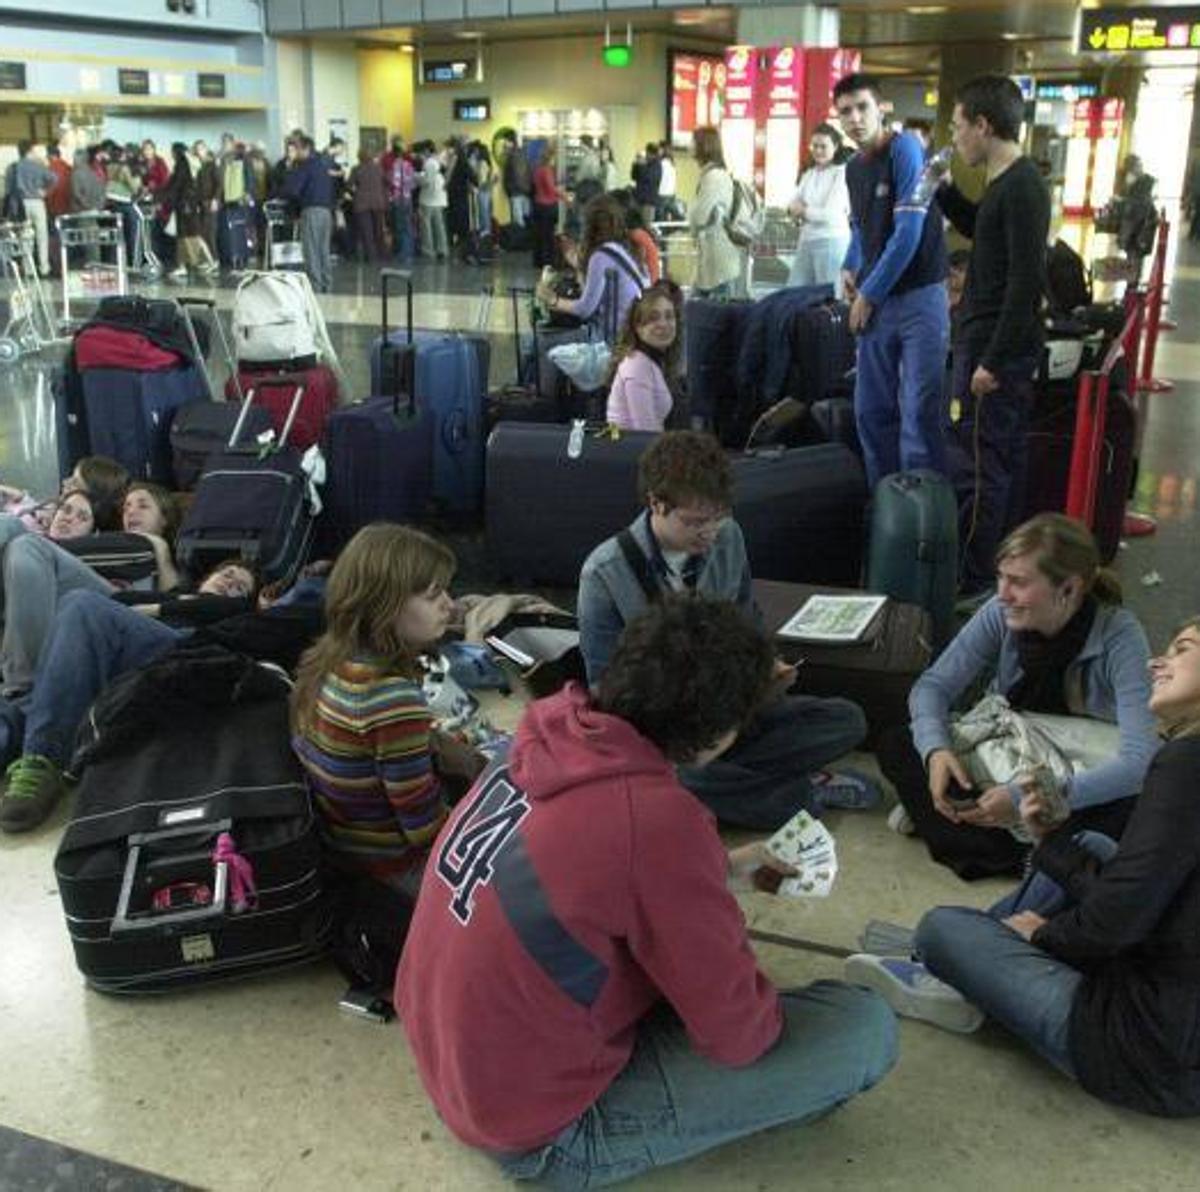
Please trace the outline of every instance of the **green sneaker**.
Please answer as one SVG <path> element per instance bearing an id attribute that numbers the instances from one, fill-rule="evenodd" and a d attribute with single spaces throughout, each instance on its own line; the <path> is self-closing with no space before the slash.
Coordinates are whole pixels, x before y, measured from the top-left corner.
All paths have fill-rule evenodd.
<path id="1" fill-rule="evenodd" d="M 0 800 L 0 830 L 9 833 L 28 831 L 38 826 L 46 819 L 66 789 L 62 773 L 52 761 L 39 755 L 24 755 L 11 763 L 6 772 L 6 789 Z"/>

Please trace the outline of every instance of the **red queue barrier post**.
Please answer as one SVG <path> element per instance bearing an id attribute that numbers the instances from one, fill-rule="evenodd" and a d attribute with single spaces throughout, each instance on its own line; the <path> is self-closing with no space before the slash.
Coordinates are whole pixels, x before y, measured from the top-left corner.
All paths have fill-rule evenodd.
<path id="1" fill-rule="evenodd" d="M 1137 382 L 1138 388 L 1145 393 L 1164 393 L 1174 390 L 1174 382 L 1154 377 L 1154 367 L 1158 338 L 1164 328 L 1163 311 L 1165 299 L 1165 275 L 1167 252 L 1171 226 L 1164 213 L 1160 220 L 1155 253 L 1147 299 L 1144 354 L 1141 359 L 1141 370 Z M 1137 359 L 1133 358 L 1136 371 Z"/>

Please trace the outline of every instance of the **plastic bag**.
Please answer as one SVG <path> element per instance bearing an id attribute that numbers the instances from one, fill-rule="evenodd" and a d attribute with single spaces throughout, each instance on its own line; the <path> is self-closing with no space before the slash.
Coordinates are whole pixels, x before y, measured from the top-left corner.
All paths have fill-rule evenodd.
<path id="1" fill-rule="evenodd" d="M 582 391 L 595 391 L 607 385 L 612 359 L 612 350 L 604 340 L 564 344 L 550 349 L 547 358 Z"/>

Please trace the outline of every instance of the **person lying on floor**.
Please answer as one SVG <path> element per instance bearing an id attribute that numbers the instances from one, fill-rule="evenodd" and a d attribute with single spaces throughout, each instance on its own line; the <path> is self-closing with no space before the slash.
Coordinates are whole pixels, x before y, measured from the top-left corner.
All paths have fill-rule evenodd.
<path id="1" fill-rule="evenodd" d="M 214 642 L 288 668 L 294 666 L 301 652 L 321 630 L 320 610 L 304 607 L 255 611 L 257 575 L 240 560 L 229 560 L 214 567 L 200 582 L 195 594 L 165 599 L 140 594 L 123 594 L 117 598 L 102 592 L 79 590 L 63 595 L 50 627 L 35 684 L 21 705 L 19 755 L 7 768 L 5 793 L 0 798 L 0 830 L 10 833 L 29 831 L 42 823 L 67 789 L 65 775 L 77 729 L 95 697 L 118 676 L 156 660 L 185 640 Z M 158 599 L 150 615 L 121 602 L 128 599 Z"/>
<path id="2" fill-rule="evenodd" d="M 1019 789 L 1013 784 L 993 784 L 966 805 L 955 798 L 972 793 L 974 784 L 952 738 L 952 720 L 958 700 L 988 674 L 988 692 L 1001 694 L 1017 713 L 1072 716 L 1116 725 L 1098 763 L 1079 767 L 1066 785 L 1074 829 L 1092 828 L 1119 839 L 1157 744 L 1149 707 L 1149 646 L 1136 616 L 1121 607 L 1121 589 L 1116 577 L 1101 567 L 1095 539 L 1082 524 L 1059 514 L 1038 514 L 1012 532 L 999 548 L 997 592 L 970 620 L 914 686 L 908 699 L 912 724 L 883 732 L 878 751 L 881 768 L 896 788 L 903 809 L 893 811 L 892 827 L 921 836 L 933 858 L 968 881 L 991 875 L 1020 875 L 1029 845 L 1010 830 L 1018 826 Z M 1081 726 L 1095 734 L 1094 723 Z"/>
<path id="3" fill-rule="evenodd" d="M 622 629 L 649 605 L 671 591 L 692 592 L 732 602 L 755 626 L 759 618 L 752 596 L 750 568 L 742 532 L 730 513 L 733 500 L 733 475 L 728 456 L 714 437 L 694 431 L 669 431 L 653 442 L 639 460 L 639 489 L 646 508 L 626 530 L 598 546 L 583 564 L 578 597 L 580 644 L 591 686 L 601 682 Z M 862 710 L 847 700 L 785 694 L 796 678 L 796 668 L 776 661 L 772 693 L 732 749 L 709 766 L 681 769 L 681 782 L 726 823 L 764 830 L 775 830 L 801 809 L 866 809 L 880 802 L 879 789 L 864 776 L 848 772 L 829 773 L 821 768 L 858 746 L 867 734 Z"/>
<path id="4" fill-rule="evenodd" d="M 453 610 L 447 589 L 457 564 L 451 549 L 418 530 L 381 522 L 358 531 L 336 560 L 325 589 L 326 631 L 302 659 L 292 701 L 293 747 L 306 772 L 321 818 L 327 847 L 338 868 L 372 877 L 404 893 L 415 895 L 428 847 L 446 817 L 450 801 L 443 783 L 456 778 L 474 779 L 485 759 L 456 736 L 439 731 L 426 700 L 422 656 L 444 636 Z"/>
<path id="5" fill-rule="evenodd" d="M 493 1156 L 508 1177 L 563 1188 L 599 1188 L 774 1126 L 815 1120 L 882 1080 L 897 1058 L 897 1024 L 880 997 L 833 980 L 779 992 L 757 966 L 729 877 L 771 862 L 761 841 L 726 853 L 712 817 L 679 783 L 676 765 L 703 766 L 729 749 L 773 683 L 773 654 L 760 632 L 729 602 L 670 594 L 630 622 L 593 692 L 578 684 L 528 706 L 507 760 L 486 771 L 443 828 L 432 848 L 396 980 L 395 1002 L 424 1086 L 447 1126 L 460 1140 Z"/>
<path id="6" fill-rule="evenodd" d="M 1020 806 L 1021 819 L 1037 842 L 1030 873 L 1016 891 L 985 912 L 953 906 L 935 908 L 923 917 L 914 936 L 918 961 L 858 956 L 847 962 L 847 976 L 879 988 L 898 1011 L 953 1029 L 970 1030 L 990 1016 L 1087 1091 L 1108 1102 L 1158 1116 L 1200 1116 L 1200 818 L 1196 806 L 1200 783 L 1200 617 L 1179 629 L 1164 655 L 1153 661 L 1150 711 L 1157 716 L 1167 739 L 1155 755 L 1120 841 L 1055 817 L 1046 791 L 1027 783 Z"/>
<path id="7" fill-rule="evenodd" d="M 125 468 L 115 461 L 103 456 L 88 456 L 80 459 L 70 474 L 62 480 L 59 496 L 41 501 L 26 491 L 7 485 L 0 485 L 0 514 L 12 516 L 21 521 L 25 528 L 34 532 L 45 532 L 60 501 L 72 493 L 81 492 L 91 499 L 97 529 L 101 532 L 118 529 L 120 501 L 129 484 L 130 478 Z M 8 540 L 0 530 L 0 545 Z"/>
<path id="8" fill-rule="evenodd" d="M 14 698 L 29 690 L 60 600 L 71 591 L 88 591 L 108 596 L 116 586 L 84 561 L 45 537 L 29 532 L 16 518 L 0 518 L 0 548 L 3 556 L 0 565 L 0 595 L 4 608 L 3 642 L 0 646 L 0 672 L 3 678 L 3 697 Z M 141 481 L 128 490 L 122 503 L 122 526 L 125 532 L 145 537 L 153 549 L 156 562 L 156 587 L 167 592 L 178 586 L 181 579 L 171 560 L 171 542 L 178 519 L 173 500 L 165 488 Z"/>

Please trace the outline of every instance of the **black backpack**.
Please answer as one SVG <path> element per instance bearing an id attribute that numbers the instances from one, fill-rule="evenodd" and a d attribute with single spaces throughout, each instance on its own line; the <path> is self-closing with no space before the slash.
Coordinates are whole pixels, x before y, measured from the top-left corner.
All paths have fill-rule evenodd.
<path id="1" fill-rule="evenodd" d="M 1046 273 L 1046 285 L 1051 313 L 1065 315 L 1092 303 L 1092 286 L 1088 272 L 1080 255 L 1063 240 L 1059 239 L 1047 250 Z"/>

